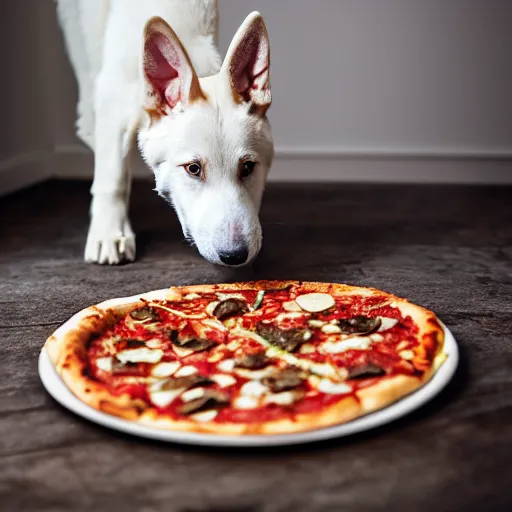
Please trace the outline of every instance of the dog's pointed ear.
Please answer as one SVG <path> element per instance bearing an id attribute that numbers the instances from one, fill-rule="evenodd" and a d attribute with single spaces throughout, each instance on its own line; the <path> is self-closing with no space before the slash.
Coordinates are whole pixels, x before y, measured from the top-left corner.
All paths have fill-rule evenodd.
<path id="1" fill-rule="evenodd" d="M 238 102 L 243 101 L 250 102 L 263 116 L 271 103 L 270 74 L 270 45 L 267 30 L 262 17 L 258 12 L 253 12 L 245 19 L 232 40 L 223 64 L 223 70 L 227 73 L 235 100 Z"/>
<path id="2" fill-rule="evenodd" d="M 153 17 L 145 24 L 143 43 L 143 72 L 145 87 L 144 107 L 151 115 L 162 115 L 169 114 L 177 105 L 183 105 L 204 97 L 199 84 L 199 80 L 191 63 L 186 51 L 172 28 L 161 17 Z"/>

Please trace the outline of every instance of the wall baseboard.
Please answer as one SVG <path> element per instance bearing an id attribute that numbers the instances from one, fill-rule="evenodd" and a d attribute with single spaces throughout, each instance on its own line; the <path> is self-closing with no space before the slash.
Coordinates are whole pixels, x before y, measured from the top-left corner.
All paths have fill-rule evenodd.
<path id="1" fill-rule="evenodd" d="M 6 160 L 0 162 L 0 195 L 5 195 L 27 187 L 33 185 L 51 177 L 52 173 L 49 163 L 53 158 L 53 152 L 47 151 L 35 151 L 33 152 L 20 154 Z"/>
<path id="2" fill-rule="evenodd" d="M 366 153 L 338 151 L 329 151 L 323 152 L 318 149 L 292 151 L 291 149 L 277 148 L 275 160 L 270 177 L 270 181 L 332 182 L 406 183 L 483 184 L 512 184 L 512 155 L 505 152 L 491 153 L 463 152 L 459 155 L 455 153 L 413 152 L 370 151 Z M 53 175 L 60 178 L 93 179 L 93 154 L 83 146 L 60 146 L 54 154 Z M 141 159 L 134 172 L 134 177 L 152 179 L 152 175 Z"/>

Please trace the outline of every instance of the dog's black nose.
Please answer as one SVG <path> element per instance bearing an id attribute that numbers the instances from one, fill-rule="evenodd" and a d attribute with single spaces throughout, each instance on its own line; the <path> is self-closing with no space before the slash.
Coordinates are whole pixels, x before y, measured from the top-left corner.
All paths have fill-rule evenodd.
<path id="1" fill-rule="evenodd" d="M 219 252 L 219 257 L 222 262 L 223 263 L 231 266 L 240 265 L 246 262 L 248 258 L 248 251 L 247 247 L 243 246 L 229 252 Z"/>

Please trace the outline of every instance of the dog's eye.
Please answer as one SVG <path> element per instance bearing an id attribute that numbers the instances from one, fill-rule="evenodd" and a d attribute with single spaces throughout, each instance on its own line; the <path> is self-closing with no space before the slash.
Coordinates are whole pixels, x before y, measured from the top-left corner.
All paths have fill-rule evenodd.
<path id="1" fill-rule="evenodd" d="M 241 164 L 239 175 L 241 179 L 248 177 L 253 171 L 256 165 L 256 163 L 252 161 L 246 161 Z"/>
<path id="2" fill-rule="evenodd" d="M 202 169 L 200 164 L 193 162 L 195 163 L 186 164 L 184 167 L 187 172 L 191 175 L 195 177 L 199 177 L 201 175 Z"/>

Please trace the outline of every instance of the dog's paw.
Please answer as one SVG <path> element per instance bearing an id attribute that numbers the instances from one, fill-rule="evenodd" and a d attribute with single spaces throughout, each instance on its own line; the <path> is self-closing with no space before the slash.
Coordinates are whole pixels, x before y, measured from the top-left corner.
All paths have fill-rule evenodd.
<path id="1" fill-rule="evenodd" d="M 135 260 L 136 250 L 135 237 L 129 221 L 125 216 L 111 215 L 104 217 L 93 216 L 89 229 L 85 250 L 84 258 L 86 262 L 93 263 L 116 265 L 124 261 L 131 261 Z"/>

